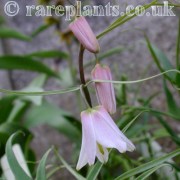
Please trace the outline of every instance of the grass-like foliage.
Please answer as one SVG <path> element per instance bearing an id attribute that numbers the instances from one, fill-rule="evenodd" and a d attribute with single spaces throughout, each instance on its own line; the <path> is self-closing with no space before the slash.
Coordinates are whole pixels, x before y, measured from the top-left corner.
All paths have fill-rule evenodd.
<path id="1" fill-rule="evenodd" d="M 114 79 L 85 79 L 84 72 L 93 67 L 98 63 L 102 63 L 110 58 L 123 52 L 130 53 L 134 45 L 125 47 L 120 44 L 102 53 L 95 55 L 95 59 L 91 59 L 83 65 L 84 52 L 83 39 L 79 54 L 79 73 L 77 69 L 77 58 L 72 51 L 74 45 L 79 46 L 79 42 L 75 40 L 72 34 L 68 29 L 66 32 L 62 30 L 63 23 L 54 16 L 49 20 L 49 18 L 28 36 L 6 25 L 4 17 L 0 16 L 0 38 L 3 42 L 8 40 L 12 40 L 17 42 L 30 43 L 35 39 L 39 37 L 41 33 L 49 33 L 49 29 L 56 29 L 56 33 L 52 35 L 61 38 L 61 44 L 65 45 L 67 50 L 60 50 L 54 49 L 37 51 L 20 55 L 3 52 L 0 56 L 0 69 L 7 72 L 11 77 L 13 70 L 26 71 L 33 73 L 35 76 L 31 82 L 22 89 L 8 89 L 0 88 L 0 140 L 1 178 L 11 180 L 14 178 L 18 180 L 46 180 L 56 178 L 56 173 L 60 174 L 66 169 L 70 176 L 78 180 L 102 180 L 106 179 L 125 180 L 131 179 L 140 180 L 148 179 L 159 180 L 176 180 L 180 179 L 180 132 L 178 132 L 180 119 L 180 18 L 179 20 L 178 29 L 173 31 L 177 33 L 177 41 L 172 44 L 176 44 L 174 55 L 174 59 L 168 59 L 167 53 L 162 51 L 156 44 L 151 42 L 151 37 L 142 31 L 143 42 L 146 46 L 151 58 L 151 63 L 157 67 L 158 71 L 150 76 L 146 74 L 150 70 L 149 65 L 138 79 L 129 79 L 127 74 L 116 73 L 118 66 L 121 62 L 111 61 L 113 71 Z M 56 95 L 60 102 L 62 96 L 67 97 L 67 103 L 70 103 L 68 97 L 70 93 L 74 95 L 71 101 L 77 104 L 75 108 L 80 112 L 86 109 L 86 105 L 91 106 L 91 97 L 95 95 L 95 89 L 93 85 L 101 84 L 114 85 L 116 97 L 115 97 L 117 112 L 114 117 L 117 126 L 132 142 L 136 148 L 132 153 L 125 153 L 119 154 L 116 149 L 108 148 L 109 158 L 107 162 L 103 164 L 98 160 L 91 166 L 86 165 L 77 172 L 76 168 L 83 133 L 80 116 L 75 116 L 74 108 L 70 111 L 64 110 L 66 106 L 59 106 L 48 101 L 47 96 Z M 61 147 L 50 147 L 41 158 L 36 156 L 34 149 L 42 147 L 32 147 L 31 143 L 33 139 L 32 129 L 40 125 L 47 125 L 56 130 L 59 134 L 63 134 L 68 139 L 73 149 L 73 153 L 64 157 L 61 153 Z M 94 38 L 101 39 L 112 33 L 126 23 L 132 21 L 137 18 L 135 14 L 131 16 L 126 12 L 124 15 L 119 17 L 105 28 Z M 144 97 L 141 91 L 148 82 L 152 81 L 160 80 L 162 82 L 157 92 L 150 91 L 149 95 Z M 158 109 L 154 107 L 154 103 L 160 95 L 164 97 L 161 103 L 163 108 Z M 45 90 L 46 84 L 51 81 L 57 83 L 58 88 L 49 90 Z M 155 0 L 148 4 L 143 5 L 145 10 L 157 5 L 163 6 Z M 98 147 L 104 156 L 103 146 L 98 142 Z M 59 71 L 59 66 L 61 63 L 67 65 Z M 167 148 L 164 142 L 168 142 L 171 145 Z M 65 161 L 67 156 L 72 160 Z M 47 5 L 50 1 L 42 1 Z M 136 11 L 132 9 L 129 13 L 133 13 Z M 51 20 L 54 23 L 46 23 Z M 14 78 L 10 77 L 12 83 Z M 89 158 L 84 156 L 84 160 Z M 49 63 L 54 66 L 48 66 Z"/>

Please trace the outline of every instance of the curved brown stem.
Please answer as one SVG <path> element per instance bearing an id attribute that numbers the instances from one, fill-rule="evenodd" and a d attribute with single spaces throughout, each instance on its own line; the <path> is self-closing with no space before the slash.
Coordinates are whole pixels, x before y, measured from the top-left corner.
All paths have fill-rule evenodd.
<path id="1" fill-rule="evenodd" d="M 82 84 L 85 85 L 86 83 L 84 75 L 83 59 L 84 51 L 85 50 L 83 46 L 81 44 L 79 54 L 79 67 L 80 79 Z M 83 89 L 85 97 L 90 107 L 92 107 L 92 104 L 89 92 L 87 87 L 84 86 Z"/>

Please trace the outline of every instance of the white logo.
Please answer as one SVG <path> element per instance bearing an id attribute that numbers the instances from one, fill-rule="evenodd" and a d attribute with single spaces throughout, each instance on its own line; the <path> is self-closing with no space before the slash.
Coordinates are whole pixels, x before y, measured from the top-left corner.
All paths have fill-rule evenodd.
<path id="1" fill-rule="evenodd" d="M 10 1 L 6 3 L 4 7 L 4 11 L 6 15 L 11 16 L 16 16 L 19 12 L 20 9 L 18 3 L 14 1 Z"/>

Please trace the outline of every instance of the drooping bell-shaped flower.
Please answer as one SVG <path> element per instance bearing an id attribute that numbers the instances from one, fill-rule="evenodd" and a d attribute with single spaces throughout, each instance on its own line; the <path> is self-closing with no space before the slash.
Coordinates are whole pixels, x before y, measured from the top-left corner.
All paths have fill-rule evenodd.
<path id="1" fill-rule="evenodd" d="M 94 53 L 98 53 L 100 49 L 99 44 L 97 40 L 95 35 L 92 30 L 85 18 L 86 17 L 81 16 L 76 19 L 71 23 L 70 22 L 69 28 L 73 33 L 75 36 L 84 47 L 85 48 L 91 52 Z"/>
<path id="2" fill-rule="evenodd" d="M 110 114 L 112 114 L 116 112 L 116 102 L 114 88 L 112 83 L 110 83 L 96 82 L 95 85 L 96 92 L 99 104 L 103 106 Z M 95 68 L 93 69 L 91 73 L 93 81 L 94 80 L 112 80 L 112 78 L 111 71 L 109 67 L 105 65 L 96 64 Z"/>
<path id="3" fill-rule="evenodd" d="M 109 153 L 107 148 L 115 148 L 121 153 L 123 153 L 127 151 L 132 151 L 136 148 L 135 147 L 129 139 L 121 132 L 112 119 L 109 114 L 104 108 L 103 106 L 97 106 L 97 107 L 86 110 L 81 113 L 82 129 L 82 142 L 80 154 L 78 162 L 76 169 L 78 170 L 80 169 L 88 163 L 89 165 L 93 165 L 96 157 L 98 158 L 100 162 L 105 163 L 108 161 L 108 155 Z"/>

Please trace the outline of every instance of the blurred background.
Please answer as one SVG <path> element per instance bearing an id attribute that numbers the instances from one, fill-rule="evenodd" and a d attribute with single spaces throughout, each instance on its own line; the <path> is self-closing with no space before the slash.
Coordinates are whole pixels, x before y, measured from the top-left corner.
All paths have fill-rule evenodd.
<path id="1" fill-rule="evenodd" d="M 164 52 L 173 65 L 175 66 L 176 46 L 176 42 L 179 17 L 161 17 L 143 16 L 134 18 L 105 36 L 99 40 L 101 50 L 100 55 L 114 48 L 118 48 L 116 52 L 110 56 L 103 59 L 103 63 L 108 64 L 112 69 L 114 80 L 119 80 L 123 74 L 127 80 L 135 80 L 144 77 L 148 77 L 160 73 L 155 63 L 153 63 L 152 57 L 146 45 L 144 35 L 144 31 L 151 42 L 157 46 L 160 50 Z M 0 15 L 4 18 L 6 26 L 30 37 L 34 31 L 34 36 L 31 41 L 27 42 L 9 38 L 0 39 L 0 55 L 21 55 L 30 54 L 35 52 L 53 50 L 70 53 L 74 71 L 78 71 L 78 56 L 79 46 L 77 42 L 68 38 L 68 25 L 70 22 L 64 20 L 65 17 L 52 19 L 47 17 L 38 17 L 36 16 L 26 17 L 26 5 L 35 5 L 43 3 L 43 1 L 38 2 L 34 0 L 29 1 L 25 0 L 14 0 L 20 5 L 20 12 L 14 17 L 10 17 L 5 14 L 3 9 L 8 0 L 1 0 L 0 7 Z M 53 145 L 59 147 L 61 155 L 68 161 L 71 161 L 71 157 L 73 145 L 65 135 L 61 134 L 55 129 L 45 124 L 31 127 L 34 137 L 31 146 L 39 160 L 45 152 Z M 74 81 L 68 69 L 69 64 L 69 60 L 59 57 L 46 57 L 39 60 L 55 71 L 60 73 L 62 78 L 60 82 L 53 78 L 49 78 L 44 88 L 46 90 L 55 90 L 67 87 L 72 87 L 79 83 L 78 72 Z M 24 70 L 6 70 L 2 69 L 0 72 L 0 88 L 16 90 L 22 89 L 28 85 L 37 75 L 38 73 Z M 64 95 L 54 95 L 45 97 L 49 102 L 59 107 L 64 111 L 71 112 L 78 120 L 81 109 L 83 111 L 83 103 L 80 109 L 77 105 L 77 93 L 71 93 Z M 163 86 L 162 77 L 143 82 L 138 90 L 139 84 L 134 84 L 129 87 L 128 101 L 131 106 L 134 92 L 138 89 L 137 99 L 149 97 L 152 93 L 161 92 Z M 152 0 L 144 0 L 140 1 L 136 0 L 102 0 L 94 0 L 90 1 L 83 1 L 84 4 L 97 5 L 105 5 L 109 2 L 113 5 L 121 4 L 121 10 L 124 11 L 126 6 L 130 4 L 135 6 L 141 4 L 150 3 Z M 96 35 L 100 33 L 116 19 L 116 17 L 86 17 L 89 23 Z M 162 111 L 166 111 L 167 107 L 165 102 L 166 98 L 164 94 L 160 93 L 151 103 L 154 109 L 158 109 Z M 173 143 L 167 139 L 167 140 L 160 143 L 165 151 L 170 152 L 174 147 Z M 85 70 L 86 78 L 90 80 L 90 73 L 95 64 L 91 63 Z M 171 127 L 176 132 L 180 132 L 180 125 L 175 121 L 171 121 Z M 86 51 L 85 56 L 85 63 L 90 63 L 94 56 Z M 65 179 L 70 176 L 73 179 L 65 170 L 63 174 L 57 175 L 56 179 L 60 178 Z M 49 4 L 69 4 L 68 1 L 54 1 Z M 170 87 L 176 98 L 179 99 L 179 95 Z M 152 116 L 151 122 L 157 123 Z M 116 114 L 117 118 L 121 114 L 120 112 Z M 97 104 L 95 97 L 93 104 Z M 71 3 L 76 3 L 72 0 L 70 0 Z M 138 100 L 134 103 L 138 105 Z M 42 112 L 42 119 L 44 117 Z M 71 46 L 69 45 L 70 40 Z"/>

